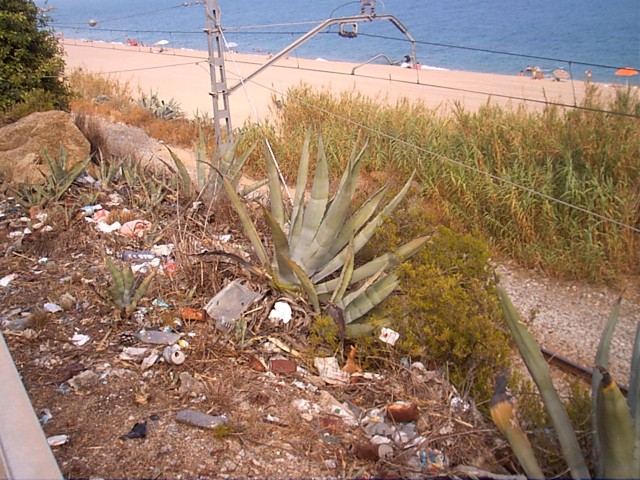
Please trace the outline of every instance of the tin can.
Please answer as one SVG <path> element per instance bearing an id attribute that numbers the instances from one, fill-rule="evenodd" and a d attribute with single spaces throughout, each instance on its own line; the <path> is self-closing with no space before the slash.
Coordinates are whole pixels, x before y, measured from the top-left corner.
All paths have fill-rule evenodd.
<path id="1" fill-rule="evenodd" d="M 180 365 L 184 363 L 186 359 L 185 355 L 182 351 L 179 346 L 175 345 L 170 346 L 166 346 L 163 352 L 163 357 L 167 363 L 174 365 Z"/>

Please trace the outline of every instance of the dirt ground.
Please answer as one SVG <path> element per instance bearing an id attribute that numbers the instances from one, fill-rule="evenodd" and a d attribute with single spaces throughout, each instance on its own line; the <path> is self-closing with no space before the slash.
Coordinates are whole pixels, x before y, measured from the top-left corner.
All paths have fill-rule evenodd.
<path id="1" fill-rule="evenodd" d="M 15 274 L 12 280 L 0 288 L 0 325 L 46 436 L 68 435 L 66 442 L 52 448 L 65 478 L 188 478 L 415 477 L 455 475 L 464 464 L 495 472 L 506 472 L 496 459 L 506 457 L 507 449 L 494 428 L 442 378 L 437 365 L 404 365 L 389 346 L 381 341 L 378 358 L 355 358 L 366 365 L 365 376 L 353 376 L 346 384 L 330 385 L 320 377 L 312 359 L 335 354 L 308 343 L 309 309 L 302 299 L 285 299 L 293 308 L 293 319 L 286 325 L 267 318 L 276 300 L 283 300 L 263 280 L 224 258 L 194 255 L 204 249 L 221 248 L 220 234 L 232 235 L 225 248 L 240 255 L 249 250 L 229 208 L 183 203 L 176 195 L 143 209 L 144 191 L 122 183 L 100 188 L 86 184 L 73 186 L 61 202 L 40 209 L 20 207 L 10 196 L 0 198 L 0 277 Z M 172 254 L 162 257 L 150 288 L 131 318 L 123 318 L 108 297 L 112 279 L 104 259 L 109 256 L 120 267 L 119 255 L 126 250 L 138 251 L 173 243 Z M 264 296 L 242 315 L 245 332 L 221 330 L 210 317 L 203 321 L 182 319 L 182 306 L 201 310 L 227 283 L 236 280 Z M 400 400 L 418 406 L 418 419 L 410 424 L 385 422 L 395 433 L 375 442 L 390 442 L 391 450 L 381 460 L 364 423 L 378 419 L 387 406 Z M 139 238 L 99 231 L 82 210 L 89 198 L 111 210 L 112 218 L 148 220 L 153 227 Z M 163 346 L 144 344 L 134 335 L 144 329 L 180 333 L 185 360 L 180 366 L 162 360 Z M 185 408 L 228 419 L 228 423 L 212 430 L 177 422 L 176 414 Z M 139 359 L 127 359 L 122 353 L 128 347 L 148 348 Z M 148 367 L 141 362 L 155 351 L 161 358 Z M 342 352 L 336 353 L 340 366 L 345 365 Z"/>

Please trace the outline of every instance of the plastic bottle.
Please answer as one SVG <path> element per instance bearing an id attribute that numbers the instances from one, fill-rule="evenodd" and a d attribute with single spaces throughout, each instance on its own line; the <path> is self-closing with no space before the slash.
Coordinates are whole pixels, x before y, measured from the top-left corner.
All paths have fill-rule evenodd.
<path id="1" fill-rule="evenodd" d="M 134 262 L 137 261 L 149 261 L 154 259 L 158 256 L 152 251 L 123 251 L 120 258 L 124 261 Z"/>

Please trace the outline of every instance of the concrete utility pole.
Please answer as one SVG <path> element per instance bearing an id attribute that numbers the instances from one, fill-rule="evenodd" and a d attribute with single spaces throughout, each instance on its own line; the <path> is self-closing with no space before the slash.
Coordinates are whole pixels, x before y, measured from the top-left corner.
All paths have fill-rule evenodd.
<path id="1" fill-rule="evenodd" d="M 207 36 L 211 85 L 211 94 L 213 102 L 213 112 L 216 143 L 219 150 L 226 143 L 233 143 L 233 135 L 229 105 L 229 101 L 224 60 L 224 51 L 222 31 L 220 20 L 220 9 L 218 4 L 218 0 L 206 0 L 205 6 L 206 24 L 205 32 Z M 221 124 L 224 124 L 224 135 Z"/>

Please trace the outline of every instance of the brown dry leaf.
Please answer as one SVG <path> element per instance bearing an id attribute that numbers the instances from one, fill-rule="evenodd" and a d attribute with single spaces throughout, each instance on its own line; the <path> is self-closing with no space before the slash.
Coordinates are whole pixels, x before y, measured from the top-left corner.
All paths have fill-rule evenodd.
<path id="1" fill-rule="evenodd" d="M 254 355 L 250 355 L 249 358 L 249 367 L 256 371 L 261 372 L 266 372 L 267 369 L 265 365 Z"/>
<path id="2" fill-rule="evenodd" d="M 357 364 L 355 360 L 356 352 L 356 348 L 352 345 L 346 362 L 342 370 L 342 371 L 350 374 L 363 372 L 362 368 Z"/>
<path id="3" fill-rule="evenodd" d="M 139 405 L 145 405 L 149 402 L 150 398 L 150 395 L 147 390 L 146 386 L 143 386 L 139 392 L 136 392 L 135 397 L 135 403 Z"/>

